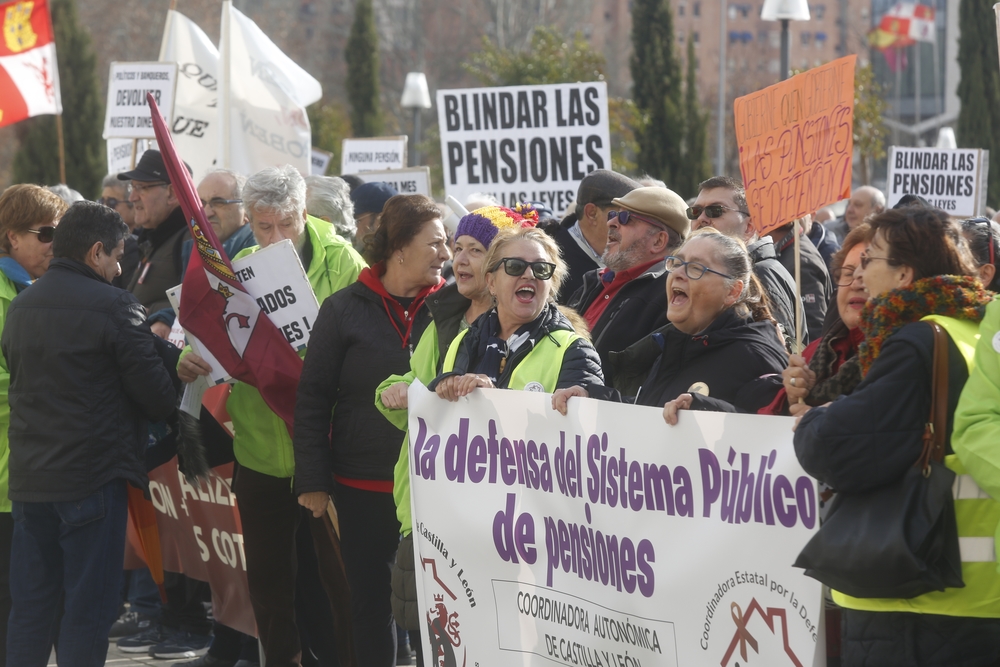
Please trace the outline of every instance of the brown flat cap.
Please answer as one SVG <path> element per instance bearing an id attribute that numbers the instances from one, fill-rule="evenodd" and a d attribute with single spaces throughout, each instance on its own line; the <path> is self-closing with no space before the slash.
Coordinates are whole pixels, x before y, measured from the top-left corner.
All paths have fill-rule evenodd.
<path id="1" fill-rule="evenodd" d="M 682 240 L 686 238 L 690 230 L 690 222 L 686 214 L 687 205 L 684 199 L 669 189 L 657 187 L 640 187 L 619 198 L 614 199 L 612 203 L 622 209 L 656 220 L 677 232 Z"/>

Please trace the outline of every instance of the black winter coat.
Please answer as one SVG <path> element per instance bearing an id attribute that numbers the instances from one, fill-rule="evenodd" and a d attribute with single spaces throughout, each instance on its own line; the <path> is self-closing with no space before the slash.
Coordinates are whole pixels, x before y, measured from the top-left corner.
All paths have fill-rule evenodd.
<path id="1" fill-rule="evenodd" d="M 795 308 L 799 309 L 802 317 L 806 318 L 801 302 L 797 302 L 794 279 L 778 260 L 776 250 L 769 236 L 748 245 L 748 252 L 754 264 L 753 269 L 769 298 L 771 311 L 775 320 L 782 325 L 786 338 L 795 341 Z M 807 344 L 809 340 L 808 331 L 803 331 L 803 345 Z"/>
<path id="2" fill-rule="evenodd" d="M 899 479 L 914 464 L 922 451 L 922 437 L 930 409 L 933 348 L 933 333 L 927 322 L 908 323 L 888 339 L 862 382 L 850 395 L 844 396 L 825 407 L 814 408 L 804 415 L 794 434 L 795 452 L 804 470 L 842 493 L 857 493 L 885 486 Z M 918 664 L 914 653 L 934 659 L 921 665 L 993 665 L 980 657 L 1000 652 L 1000 619 L 963 618 L 899 612 L 869 612 L 844 609 L 843 664 L 867 667 Z M 947 453 L 953 453 L 950 442 L 955 408 L 968 375 L 967 363 L 949 337 Z"/>
<path id="3" fill-rule="evenodd" d="M 389 481 L 393 479 L 393 469 L 399 454 L 400 440 L 399 429 L 381 415 L 374 404 L 375 389 L 390 375 L 407 373 L 410 369 L 410 348 L 404 347 L 379 294 L 361 282 L 356 282 L 328 297 L 321 306 L 310 340 L 297 393 L 294 440 L 296 494 L 318 491 L 333 492 L 333 473 L 352 479 Z M 431 319 L 427 307 L 420 307 L 414 315 L 410 340 L 415 345 Z"/>
<path id="4" fill-rule="evenodd" d="M 439 350 L 439 367 L 444 358 L 451 343 L 460 331 L 462 319 L 471 304 L 470 300 L 460 294 L 456 283 L 450 283 L 427 298 L 426 304 L 429 309 L 437 331 Z"/>
<path id="5" fill-rule="evenodd" d="M 572 342 L 564 354 L 556 389 L 578 385 L 585 387 L 602 386 L 604 382 L 599 357 L 590 342 L 582 338 Z M 537 319 L 528 340 L 521 345 L 507 361 L 497 383 L 497 388 L 506 388 L 516 367 L 534 347 L 537 341 L 556 330 L 574 331 L 572 325 L 554 304 L 548 304 Z M 474 322 L 460 344 L 456 356 L 453 370 L 439 376 L 427 387 L 432 391 L 444 377 L 474 372 L 479 361 L 478 352 L 481 335 L 486 335 L 481 328 L 488 320 L 491 311 L 487 311 Z"/>
<path id="6" fill-rule="evenodd" d="M 803 307 L 806 315 L 804 327 L 810 341 L 821 338 L 827 311 L 833 296 L 833 287 L 825 261 L 808 236 L 802 234 L 800 238 L 801 278 L 800 289 Z M 790 232 L 777 247 L 777 258 L 794 280 L 795 263 L 794 238 Z"/>
<path id="7" fill-rule="evenodd" d="M 666 312 L 667 306 L 665 286 L 668 273 L 665 268 L 665 263 L 661 261 L 622 287 L 611 300 L 591 330 L 591 334 L 594 346 L 600 356 L 605 375 L 605 385 L 614 386 L 612 368 L 609 364 L 610 352 L 619 352 L 667 324 Z M 598 269 L 584 275 L 582 286 L 573 296 L 568 305 L 582 315 L 600 295 L 603 285 Z"/>
<path id="8" fill-rule="evenodd" d="M 148 421 L 162 421 L 173 411 L 177 396 L 172 378 L 157 347 L 155 337 L 143 323 L 146 312 L 133 295 L 111 285 L 86 265 L 67 258 L 53 259 L 47 272 L 11 302 L 0 343 L 10 369 L 10 499 L 25 502 L 58 502 L 82 499 L 114 479 L 123 478 L 144 490 L 148 483 L 144 462 L 148 438 Z"/>
<path id="9" fill-rule="evenodd" d="M 636 396 L 635 404 L 660 407 L 683 393 L 693 393 L 692 409 L 715 411 L 756 413 L 758 409 L 770 403 L 781 387 L 781 372 L 787 364 L 787 355 L 772 322 L 754 322 L 728 310 L 719 315 L 709 327 L 697 335 L 685 334 L 669 324 L 622 352 L 610 354 L 616 380 L 615 389 L 625 396 Z M 692 389 L 697 383 L 705 386 L 701 393 Z"/>

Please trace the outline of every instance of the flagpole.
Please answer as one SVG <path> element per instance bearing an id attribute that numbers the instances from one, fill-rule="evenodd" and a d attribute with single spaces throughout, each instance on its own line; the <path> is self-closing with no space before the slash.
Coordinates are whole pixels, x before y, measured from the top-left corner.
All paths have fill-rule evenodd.
<path id="1" fill-rule="evenodd" d="M 66 175 L 64 139 L 62 116 L 62 114 L 56 114 L 56 122 L 58 142 L 59 169 L 60 179 L 60 183 L 66 184 Z"/>

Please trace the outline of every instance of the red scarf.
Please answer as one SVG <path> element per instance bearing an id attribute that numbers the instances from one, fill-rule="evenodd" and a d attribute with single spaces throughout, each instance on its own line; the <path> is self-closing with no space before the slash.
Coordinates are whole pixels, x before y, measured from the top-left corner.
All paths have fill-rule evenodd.
<path id="1" fill-rule="evenodd" d="M 379 262 L 373 266 L 366 268 L 359 274 L 358 281 L 368 287 L 382 298 L 383 305 L 390 320 L 401 340 L 401 347 L 405 348 L 409 345 L 413 326 L 416 316 L 428 296 L 432 294 L 445 285 L 444 279 L 440 278 L 437 284 L 424 287 L 416 296 L 408 308 L 404 308 L 385 288 L 381 280 L 385 272 L 385 262 Z M 406 324 L 405 331 L 399 327 L 398 321 Z"/>

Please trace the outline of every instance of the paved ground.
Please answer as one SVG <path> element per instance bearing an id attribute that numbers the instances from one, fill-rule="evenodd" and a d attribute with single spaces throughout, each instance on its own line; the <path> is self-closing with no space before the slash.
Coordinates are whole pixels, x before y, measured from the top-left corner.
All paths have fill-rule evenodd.
<path id="1" fill-rule="evenodd" d="M 112 642 L 108 654 L 107 660 L 105 664 L 111 667 L 152 667 L 154 666 L 161 667 L 171 666 L 191 659 L 175 660 L 177 661 L 155 659 L 147 655 L 125 654 L 118 650 L 113 641 Z M 55 655 L 50 656 L 49 667 L 56 667 Z"/>

